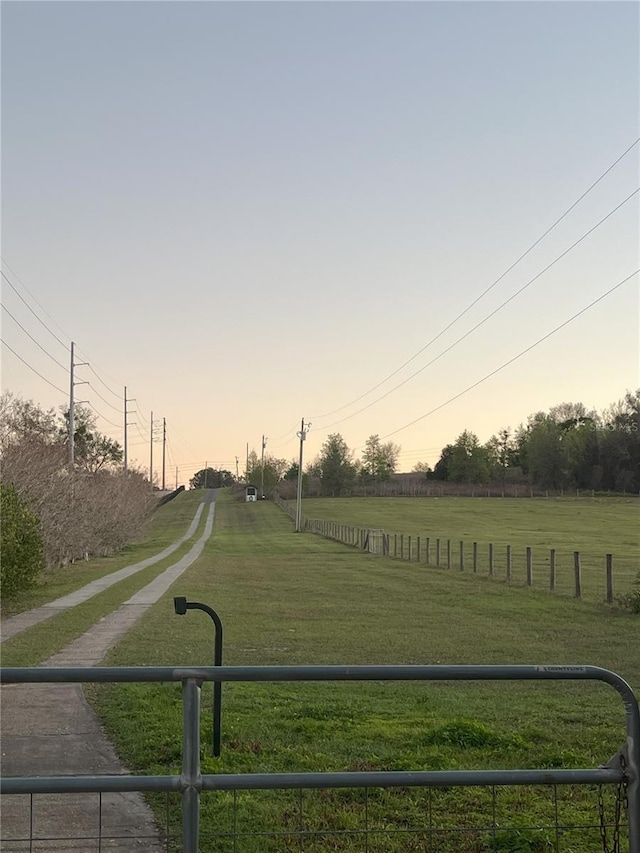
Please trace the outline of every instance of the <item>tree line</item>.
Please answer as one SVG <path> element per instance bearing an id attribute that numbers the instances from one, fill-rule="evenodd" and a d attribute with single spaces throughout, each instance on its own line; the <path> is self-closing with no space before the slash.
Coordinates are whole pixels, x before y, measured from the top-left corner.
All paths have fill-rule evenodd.
<path id="1" fill-rule="evenodd" d="M 624 398 L 600 412 L 586 407 L 583 403 L 563 403 L 532 414 L 514 430 L 503 428 L 483 445 L 471 430 L 464 430 L 453 443 L 446 445 L 432 471 L 428 466 L 418 465 L 417 469 L 431 479 L 451 482 L 484 484 L 497 481 L 502 483 L 524 481 L 543 489 L 558 490 L 575 488 L 617 492 L 640 492 L 640 390 L 626 393 Z"/>

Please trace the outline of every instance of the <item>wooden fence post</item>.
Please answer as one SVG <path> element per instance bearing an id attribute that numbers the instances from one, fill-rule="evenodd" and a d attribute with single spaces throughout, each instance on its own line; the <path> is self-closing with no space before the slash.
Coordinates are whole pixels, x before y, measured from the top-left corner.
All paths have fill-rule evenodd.
<path id="1" fill-rule="evenodd" d="M 550 592 L 555 592 L 556 572 L 556 553 L 555 549 L 550 549 L 550 575 L 549 579 L 550 585 Z"/>
<path id="2" fill-rule="evenodd" d="M 447 568 L 450 569 L 451 567 L 451 540 L 447 538 Z"/>
<path id="3" fill-rule="evenodd" d="M 394 534 L 394 558 L 397 557 L 397 534 Z"/>
<path id="4" fill-rule="evenodd" d="M 417 554 L 417 562 L 420 563 L 421 561 L 421 539 L 419 535 L 417 538 L 416 546 Z"/>
<path id="5" fill-rule="evenodd" d="M 460 556 L 459 567 L 460 571 L 464 571 L 464 541 L 460 539 Z"/>
<path id="6" fill-rule="evenodd" d="M 408 537 L 408 560 L 411 561 L 412 559 L 412 537 L 410 534 Z"/>
<path id="7" fill-rule="evenodd" d="M 493 543 L 489 543 L 489 575 L 493 577 L 494 571 L 494 548 Z"/>
<path id="8" fill-rule="evenodd" d="M 526 551 L 526 582 L 528 586 L 532 586 L 532 551 L 531 547 L 527 546 Z"/>
<path id="9" fill-rule="evenodd" d="M 440 540 L 438 537 L 436 540 L 436 567 L 440 567 L 440 553 L 441 549 Z"/>
<path id="10" fill-rule="evenodd" d="M 404 534 L 400 534 L 400 560 L 404 559 Z"/>
<path id="11" fill-rule="evenodd" d="M 431 541 L 430 537 L 426 537 L 426 543 L 425 548 L 426 554 L 425 556 L 426 560 L 426 564 L 428 565 L 430 564 L 430 560 L 431 554 L 430 555 L 431 547 Z"/>
<path id="12" fill-rule="evenodd" d="M 575 588 L 574 593 L 574 597 L 581 598 L 581 570 L 580 555 L 578 551 L 574 551 L 574 584 Z"/>
<path id="13" fill-rule="evenodd" d="M 507 582 L 511 582 L 511 566 L 512 562 L 511 545 L 506 545 L 506 578 Z"/>
<path id="14" fill-rule="evenodd" d="M 613 591 L 612 568 L 612 554 L 606 554 L 606 581 L 607 593 L 606 591 L 607 599 L 606 597 L 607 603 L 612 604 L 613 602 Z"/>
<path id="15" fill-rule="evenodd" d="M 478 564 L 478 544 L 475 540 L 473 543 L 473 572 L 477 572 Z"/>

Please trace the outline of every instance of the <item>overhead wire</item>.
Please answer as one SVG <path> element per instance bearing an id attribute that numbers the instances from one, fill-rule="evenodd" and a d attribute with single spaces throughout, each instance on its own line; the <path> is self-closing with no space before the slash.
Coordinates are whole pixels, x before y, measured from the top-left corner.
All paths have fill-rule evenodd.
<path id="1" fill-rule="evenodd" d="M 460 313 L 434 337 L 430 340 L 419 350 L 395 370 L 375 385 L 359 396 L 347 403 L 322 415 L 312 415 L 311 419 L 321 419 L 337 413 L 355 404 L 373 392 L 403 369 L 435 342 L 482 299 L 538 245 L 606 176 L 640 141 L 639 136 L 580 196 L 551 226 L 493 282 Z"/>
<path id="2" fill-rule="evenodd" d="M 71 340 L 71 338 L 64 329 L 63 330 L 55 320 L 46 310 L 30 290 L 25 284 L 20 277 L 6 260 L 7 259 L 1 258 L 2 262 L 12 275 L 20 284 L 23 289 L 28 293 L 31 298 L 53 324 L 63 335 Z"/>
<path id="3" fill-rule="evenodd" d="M 551 331 L 489 373 L 443 403 L 435 407 L 419 417 L 381 437 L 384 440 L 414 425 L 450 404 L 500 372 L 575 320 L 621 287 L 640 272 L 639 268 L 590 303 Z"/>
<path id="4" fill-rule="evenodd" d="M 68 350 L 70 346 L 66 344 L 50 329 L 25 300 L 6 274 L 2 270 L 0 273 L 23 303 L 38 321 L 63 348 Z"/>
<path id="5" fill-rule="evenodd" d="M 89 386 L 105 404 L 109 406 L 113 409 L 121 414 L 124 414 L 122 409 L 115 406 L 103 397 L 100 393 L 90 381 L 87 383 Z"/>
<path id="6" fill-rule="evenodd" d="M 11 318 L 22 330 L 39 348 L 43 352 L 53 361 L 64 370 L 68 372 L 69 370 L 69 366 L 64 365 L 60 362 L 45 349 L 28 331 L 12 313 L 12 312 L 3 305 L 0 304 L 0 306 L 4 312 L 10 316 Z"/>
<path id="7" fill-rule="evenodd" d="M 449 352 L 505 307 L 585 239 L 640 191 L 639 186 L 626 198 L 572 244 L 538 273 L 475 325 L 435 357 L 399 383 L 377 398 L 358 410 L 323 427 L 323 429 L 328 429 L 362 413 L 390 395 L 413 379 Z"/>
<path id="8" fill-rule="evenodd" d="M 4 340 L 0 338 L 0 342 L 8 349 L 24 364 L 31 370 L 44 381 L 56 390 L 63 394 L 67 394 L 67 392 L 60 388 L 45 377 L 34 368 L 24 359 L 8 344 Z"/>

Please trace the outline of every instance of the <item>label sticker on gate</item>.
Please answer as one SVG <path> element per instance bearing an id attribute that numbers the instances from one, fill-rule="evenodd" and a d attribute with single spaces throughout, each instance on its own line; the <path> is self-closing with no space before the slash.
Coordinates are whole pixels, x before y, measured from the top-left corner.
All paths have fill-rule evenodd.
<path id="1" fill-rule="evenodd" d="M 583 673 L 587 671 L 587 667 L 583 666 L 571 666 L 554 665 L 550 666 L 535 666 L 535 670 L 539 672 L 564 672 L 569 673 L 578 672 Z"/>

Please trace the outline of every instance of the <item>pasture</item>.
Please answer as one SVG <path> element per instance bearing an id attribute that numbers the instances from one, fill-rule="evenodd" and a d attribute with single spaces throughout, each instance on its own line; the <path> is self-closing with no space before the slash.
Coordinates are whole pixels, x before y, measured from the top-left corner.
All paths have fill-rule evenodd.
<path id="1" fill-rule="evenodd" d="M 533 562 L 533 585 L 540 589 L 549 589 L 550 548 L 556 550 L 556 572 L 555 589 L 558 594 L 574 595 L 573 551 L 580 551 L 584 598 L 599 601 L 606 600 L 605 554 L 612 553 L 614 596 L 628 592 L 640 568 L 640 501 L 636 498 L 522 498 L 518 499 L 482 498 L 432 498 L 344 498 L 305 499 L 302 506 L 305 517 L 327 520 L 362 528 L 382 528 L 393 537 L 404 535 L 405 559 L 408 552 L 407 536 L 420 537 L 423 547 L 427 536 L 431 541 L 431 562 L 435 564 L 435 540 L 440 537 L 443 556 L 447 540 L 451 541 L 453 567 L 459 568 L 459 541 L 465 542 L 465 569 L 471 570 L 472 543 L 478 542 L 478 573 L 488 575 L 488 544 L 493 543 L 495 578 L 504 579 L 506 575 L 506 545 L 512 545 L 512 583 L 522 586 L 526 581 L 526 548 L 531 546 Z"/>
<path id="2" fill-rule="evenodd" d="M 470 573 L 437 570 L 372 555 L 317 536 L 293 533 L 292 520 L 271 503 L 234 503 L 224 494 L 218 502 L 214 532 L 202 556 L 109 655 L 107 664 L 199 665 L 212 662 L 212 625 L 203 613 L 174 616 L 171 595 L 182 595 L 214 606 L 225 624 L 224 664 L 502 663 L 591 664 L 611 668 L 640 688 L 640 619 L 618 609 L 525 588 L 513 588 Z M 442 769 L 524 767 L 589 767 L 604 763 L 621 747 L 624 732 L 621 702 L 609 687 L 587 684 L 404 683 L 228 684 L 223 690 L 222 757 L 209 757 L 211 690 L 203 690 L 203 772 L 255 772 L 342 769 Z M 201 851 L 390 851 L 428 850 L 443 853 L 505 851 L 591 853 L 603 849 L 598 828 L 597 790 L 575 787 L 558 789 L 449 789 L 435 792 L 407 790 L 203 793 Z M 180 691 L 176 685 L 147 684 L 93 687 L 91 697 L 128 767 L 139 772 L 180 772 L 181 732 Z M 160 821 L 179 833 L 179 803 L 158 796 L 151 800 Z M 613 816 L 612 792 L 605 792 L 605 814 Z"/>

